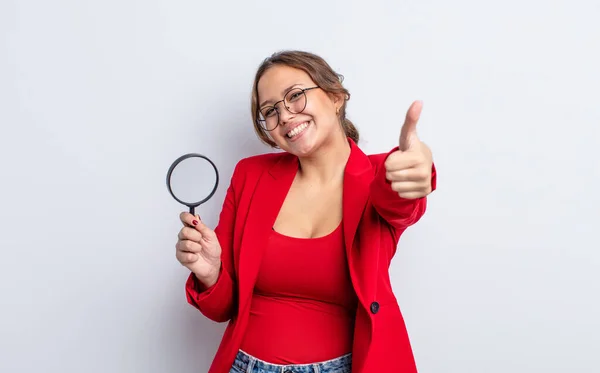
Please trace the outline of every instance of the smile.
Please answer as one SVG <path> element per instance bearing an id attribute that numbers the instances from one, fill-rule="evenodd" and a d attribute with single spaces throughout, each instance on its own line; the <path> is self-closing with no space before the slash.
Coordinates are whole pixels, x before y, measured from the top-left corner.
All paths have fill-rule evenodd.
<path id="1" fill-rule="evenodd" d="M 288 138 L 292 138 L 298 135 L 304 131 L 308 126 L 309 125 L 308 122 L 304 122 L 288 132 L 286 135 Z"/>

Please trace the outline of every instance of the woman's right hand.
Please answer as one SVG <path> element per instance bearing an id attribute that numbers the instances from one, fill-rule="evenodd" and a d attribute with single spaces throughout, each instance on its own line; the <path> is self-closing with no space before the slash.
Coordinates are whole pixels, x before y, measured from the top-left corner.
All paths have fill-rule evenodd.
<path id="1" fill-rule="evenodd" d="M 214 231 L 206 226 L 198 217 L 193 215 L 188 212 L 182 212 L 179 217 L 183 224 L 183 228 L 179 231 L 176 247 L 176 257 L 179 262 L 193 273 L 204 286 L 209 287 L 216 283 L 219 275 L 221 264 L 221 247 Z"/>

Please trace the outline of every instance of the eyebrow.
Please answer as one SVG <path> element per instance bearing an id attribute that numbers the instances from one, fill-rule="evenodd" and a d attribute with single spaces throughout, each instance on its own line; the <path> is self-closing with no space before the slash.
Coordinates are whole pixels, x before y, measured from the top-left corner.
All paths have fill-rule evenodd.
<path id="1" fill-rule="evenodd" d="M 301 83 L 295 83 L 281 91 L 281 95 L 285 95 L 286 91 L 287 92 L 296 86 L 303 84 Z M 263 101 L 259 106 L 259 108 L 263 107 L 265 104 L 273 102 L 270 100 L 265 100 L 267 101 Z"/>

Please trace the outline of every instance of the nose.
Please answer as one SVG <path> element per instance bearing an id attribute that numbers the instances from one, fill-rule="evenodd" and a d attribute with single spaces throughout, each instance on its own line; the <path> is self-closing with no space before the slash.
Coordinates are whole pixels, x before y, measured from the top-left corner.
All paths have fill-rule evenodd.
<path id="1" fill-rule="evenodd" d="M 283 126 L 289 122 L 289 121 L 295 117 L 295 114 L 291 113 L 287 108 L 286 109 L 282 103 L 278 112 L 279 118 L 279 125 Z"/>

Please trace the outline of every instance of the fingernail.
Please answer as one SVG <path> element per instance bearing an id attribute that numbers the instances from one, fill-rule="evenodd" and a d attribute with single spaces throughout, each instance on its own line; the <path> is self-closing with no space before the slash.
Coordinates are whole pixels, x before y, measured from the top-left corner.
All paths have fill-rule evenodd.
<path id="1" fill-rule="evenodd" d="M 195 227 L 198 223 L 198 221 L 197 220 L 193 220 L 192 223 Z"/>

